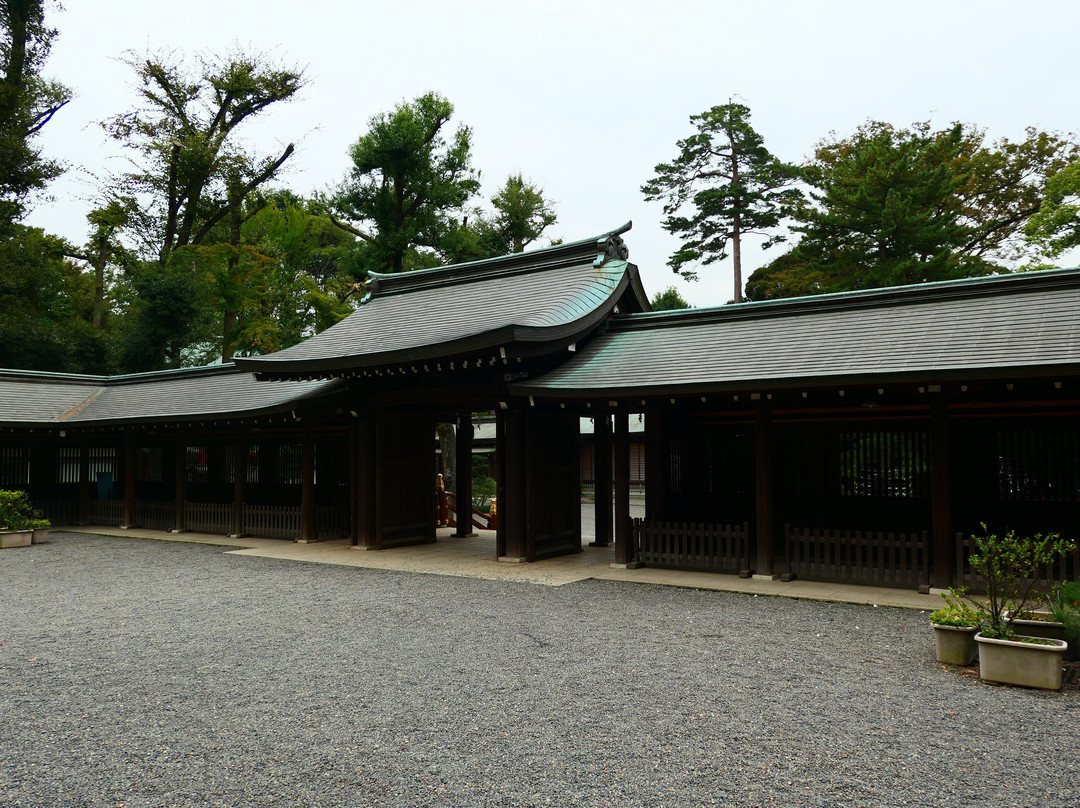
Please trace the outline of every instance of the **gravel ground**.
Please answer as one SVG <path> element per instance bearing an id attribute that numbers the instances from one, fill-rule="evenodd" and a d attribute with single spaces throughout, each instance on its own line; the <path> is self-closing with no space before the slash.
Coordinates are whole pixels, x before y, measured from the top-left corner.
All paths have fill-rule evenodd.
<path id="1" fill-rule="evenodd" d="M 982 684 L 973 673 L 936 664 L 925 613 L 593 581 L 556 588 L 239 557 L 202 545 L 54 534 L 49 544 L 0 553 L 0 806 L 619 806 L 1080 806 L 1080 688 L 1051 693 Z"/>

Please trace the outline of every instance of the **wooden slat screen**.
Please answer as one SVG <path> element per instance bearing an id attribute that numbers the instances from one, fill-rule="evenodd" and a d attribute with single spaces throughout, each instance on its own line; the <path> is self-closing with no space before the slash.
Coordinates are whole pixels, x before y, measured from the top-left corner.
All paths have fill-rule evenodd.
<path id="1" fill-rule="evenodd" d="M 874 585 L 916 588 L 929 582 L 929 541 L 927 531 L 885 532 L 869 530 L 841 530 L 785 526 L 784 531 L 789 570 L 801 578 L 826 581 L 837 581 Z"/>
<path id="2" fill-rule="evenodd" d="M 747 568 L 749 525 L 721 525 L 663 522 L 648 524 L 637 518 L 634 522 L 634 533 L 638 560 L 647 565 L 675 569 L 736 573 Z"/>

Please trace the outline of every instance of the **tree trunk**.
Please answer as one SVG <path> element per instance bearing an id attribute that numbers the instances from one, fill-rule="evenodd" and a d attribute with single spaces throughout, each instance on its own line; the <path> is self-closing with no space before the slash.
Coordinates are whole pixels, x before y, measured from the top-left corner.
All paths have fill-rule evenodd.
<path id="1" fill-rule="evenodd" d="M 743 287 L 741 263 L 741 215 L 739 211 L 741 203 L 741 194 L 736 193 L 731 235 L 732 243 L 732 253 L 734 269 L 734 301 L 737 305 L 743 301 Z M 729 131 L 729 138 L 731 153 L 731 183 L 733 187 L 738 188 L 740 180 L 739 169 L 739 162 L 740 156 L 736 144 L 734 134 Z"/>
<path id="2" fill-rule="evenodd" d="M 443 476 L 444 486 L 447 491 L 457 493 L 456 474 L 456 440 L 455 425 L 447 423 L 438 423 L 437 428 L 441 454 L 441 472 Z"/>
<path id="3" fill-rule="evenodd" d="M 99 251 L 95 268 L 95 277 L 92 322 L 94 330 L 100 330 L 102 326 L 102 316 L 104 289 L 104 275 L 108 254 L 107 238 L 102 238 L 99 247 Z"/>

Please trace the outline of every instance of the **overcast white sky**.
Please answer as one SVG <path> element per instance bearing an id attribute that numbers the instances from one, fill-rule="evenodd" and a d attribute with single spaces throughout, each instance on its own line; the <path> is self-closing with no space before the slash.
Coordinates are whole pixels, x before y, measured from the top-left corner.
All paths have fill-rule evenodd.
<path id="1" fill-rule="evenodd" d="M 223 53 L 238 47 L 304 67 L 310 82 L 296 101 L 269 111 L 245 136 L 264 154 L 297 143 L 284 183 L 303 195 L 341 181 L 349 167 L 348 148 L 365 130 L 370 116 L 435 89 L 456 106 L 455 120 L 474 130 L 474 156 L 488 199 L 510 172 L 523 171 L 557 203 L 558 222 L 551 235 L 573 241 L 634 221 L 625 239 L 651 296 L 677 280 L 665 263 L 677 242 L 660 228 L 661 206 L 644 202 L 639 189 L 657 163 L 675 157 L 675 141 L 691 133 L 688 117 L 737 96 L 752 109 L 753 123 L 775 156 L 801 162 L 830 131 L 845 136 L 870 117 L 903 126 L 927 118 L 940 127 L 957 120 L 985 126 L 992 137 L 1021 138 L 1026 125 L 1064 132 L 1080 128 L 1078 97 L 1080 6 L 1075 0 L 1047 0 L 1031 4 L 990 0 L 907 0 L 901 3 L 777 1 L 539 2 L 405 0 L 401 2 L 201 0 L 167 3 L 148 0 L 64 0 L 65 10 L 49 17 L 60 33 L 46 72 L 73 87 L 76 97 L 48 126 L 42 142 L 47 154 L 69 161 L 71 171 L 52 187 L 54 201 L 39 207 L 28 221 L 82 243 L 101 175 L 122 168 L 115 145 L 107 143 L 97 122 L 133 106 L 132 71 L 119 60 L 125 52 Z M 694 306 L 722 305 L 732 297 L 731 261 L 704 269 L 700 282 L 675 284 Z M 753 246 L 743 251 L 746 276 L 770 257 Z"/>

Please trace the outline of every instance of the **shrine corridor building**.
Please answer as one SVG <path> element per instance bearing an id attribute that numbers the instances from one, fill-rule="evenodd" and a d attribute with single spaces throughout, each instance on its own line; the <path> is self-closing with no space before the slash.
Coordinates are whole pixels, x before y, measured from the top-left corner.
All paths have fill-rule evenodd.
<path id="1" fill-rule="evenodd" d="M 490 260 L 396 275 L 372 275 L 363 305 L 336 326 L 275 354 L 236 359 L 232 365 L 110 377 L 0 370 L 0 488 L 23 488 L 55 524 L 139 525 L 147 528 L 304 539 L 348 537 L 353 544 L 379 550 L 436 540 L 434 428 L 440 421 L 470 426 L 474 412 L 495 412 L 498 525 L 492 552 L 502 559 L 534 561 L 582 550 L 579 418 L 594 419 L 597 543 L 612 545 L 612 563 L 925 588 L 969 583 L 968 537 L 980 528 L 1080 535 L 1080 270 L 1056 270 L 673 312 L 652 312 L 622 236 L 629 225 L 595 238 Z M 628 417 L 644 417 L 645 518 L 631 520 Z M 472 428 L 457 429 L 459 500 L 470 499 Z M 1060 572 L 1076 578 L 1078 558 L 1072 557 Z"/>

